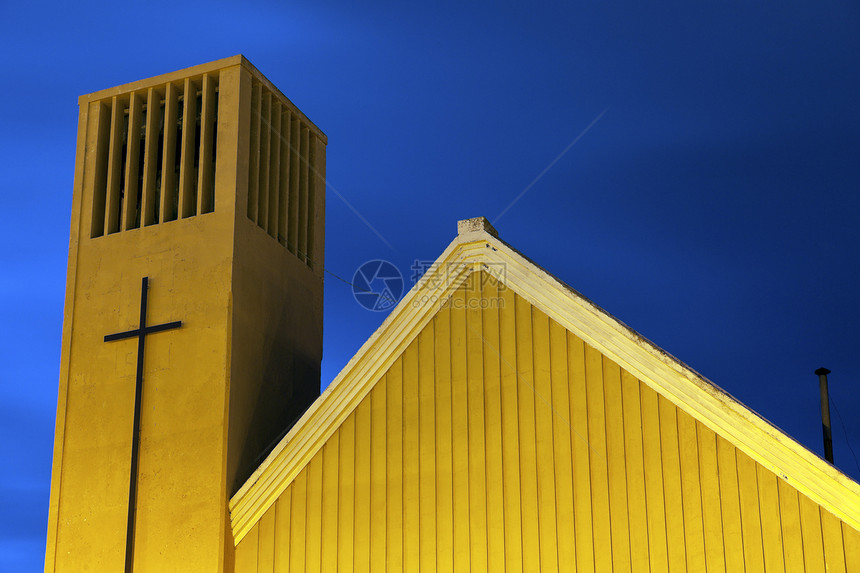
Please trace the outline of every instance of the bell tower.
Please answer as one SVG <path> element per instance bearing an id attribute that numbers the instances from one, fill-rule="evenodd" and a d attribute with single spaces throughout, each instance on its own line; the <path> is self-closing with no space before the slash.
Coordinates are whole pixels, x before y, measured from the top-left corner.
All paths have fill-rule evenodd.
<path id="1" fill-rule="evenodd" d="M 322 347 L 325 157 L 326 136 L 241 55 L 81 96 L 49 517 L 46 571 L 231 571 L 233 543 L 229 526 L 228 499 L 254 469 L 256 461 L 318 395 Z"/>

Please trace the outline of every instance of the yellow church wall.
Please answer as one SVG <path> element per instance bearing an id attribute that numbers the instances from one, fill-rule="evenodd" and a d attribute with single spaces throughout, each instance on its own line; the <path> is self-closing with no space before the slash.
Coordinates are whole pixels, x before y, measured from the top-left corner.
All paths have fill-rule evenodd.
<path id="1" fill-rule="evenodd" d="M 860 571 L 860 534 L 589 345 L 484 273 L 475 273 L 423 329 L 236 547 L 236 572 L 428 570 L 587 571 Z"/>

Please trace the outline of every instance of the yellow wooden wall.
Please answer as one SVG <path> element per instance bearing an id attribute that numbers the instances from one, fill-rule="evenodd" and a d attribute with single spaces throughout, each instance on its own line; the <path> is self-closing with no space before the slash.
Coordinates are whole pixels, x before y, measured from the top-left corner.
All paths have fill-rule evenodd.
<path id="1" fill-rule="evenodd" d="M 398 571 L 798 571 L 860 571 L 860 534 L 845 524 L 509 290 L 479 274 L 440 311 L 237 547 L 235 572 Z"/>

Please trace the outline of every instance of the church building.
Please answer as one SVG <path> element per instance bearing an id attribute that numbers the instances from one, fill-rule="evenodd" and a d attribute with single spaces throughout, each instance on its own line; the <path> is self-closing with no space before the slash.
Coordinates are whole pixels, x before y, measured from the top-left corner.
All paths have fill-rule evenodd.
<path id="1" fill-rule="evenodd" d="M 321 395 L 326 136 L 244 57 L 237 56 L 81 96 L 45 571 L 50 572 L 233 572 L 237 573 L 446 571 L 681 572 L 860 571 L 860 485 L 675 358 L 669 355 L 505 243 L 485 218 L 461 220 L 451 243 Z"/>

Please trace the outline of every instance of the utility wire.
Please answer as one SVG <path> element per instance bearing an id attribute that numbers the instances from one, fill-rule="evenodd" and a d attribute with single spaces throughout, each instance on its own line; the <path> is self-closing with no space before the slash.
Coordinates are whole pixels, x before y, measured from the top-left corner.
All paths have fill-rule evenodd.
<path id="1" fill-rule="evenodd" d="M 860 464 L 851 444 L 848 435 L 847 429 L 843 419 L 837 405 L 835 400 L 831 400 L 831 401 L 838 416 L 845 436 L 846 442 L 851 452 L 855 462 L 858 472 L 860 472 Z M 832 397 L 832 390 L 831 395 Z"/>
<path id="2" fill-rule="evenodd" d="M 323 271 L 338 280 L 352 287 L 353 291 L 358 293 L 374 295 L 387 301 L 395 305 L 399 300 L 394 300 L 388 293 L 378 293 L 359 287 L 350 281 L 340 276 L 323 266 Z M 301 259 L 302 257 L 310 263 L 311 267 L 317 266 L 317 262 L 304 252 L 290 242 L 287 242 L 287 248 L 294 247 L 295 252 Z"/>

